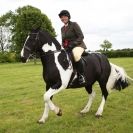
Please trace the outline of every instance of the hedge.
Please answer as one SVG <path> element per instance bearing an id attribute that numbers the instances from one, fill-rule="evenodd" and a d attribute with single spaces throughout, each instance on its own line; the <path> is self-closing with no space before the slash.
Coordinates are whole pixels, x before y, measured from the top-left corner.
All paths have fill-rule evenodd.
<path id="1" fill-rule="evenodd" d="M 20 59 L 19 55 L 18 55 L 14 52 L 0 52 L 0 63 L 7 63 L 16 62 L 20 60 L 19 57 Z"/>
<path id="2" fill-rule="evenodd" d="M 124 57 L 133 57 L 133 50 L 127 51 L 122 51 L 118 50 L 120 51 L 113 51 L 101 52 L 109 58 L 113 58 Z"/>

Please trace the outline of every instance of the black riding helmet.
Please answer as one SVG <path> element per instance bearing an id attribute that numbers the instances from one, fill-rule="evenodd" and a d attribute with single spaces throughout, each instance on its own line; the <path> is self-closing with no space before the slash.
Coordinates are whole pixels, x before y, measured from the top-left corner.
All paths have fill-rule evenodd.
<path id="1" fill-rule="evenodd" d="M 69 11 L 65 10 L 62 10 L 59 14 L 60 19 L 62 16 L 67 16 L 70 20 L 71 17 Z"/>

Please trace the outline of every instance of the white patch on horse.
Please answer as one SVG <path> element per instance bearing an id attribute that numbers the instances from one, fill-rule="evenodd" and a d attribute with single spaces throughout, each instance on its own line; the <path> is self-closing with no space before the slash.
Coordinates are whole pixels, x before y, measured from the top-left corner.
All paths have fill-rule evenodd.
<path id="1" fill-rule="evenodd" d="M 91 106 L 94 98 L 95 98 L 95 91 L 92 91 L 92 92 L 89 97 L 88 103 L 87 104 L 84 108 L 80 113 L 85 113 L 89 112 Z"/>
<path id="2" fill-rule="evenodd" d="M 21 57 L 24 57 L 24 47 L 21 51 Z"/>
<path id="3" fill-rule="evenodd" d="M 118 66 L 111 63 L 110 64 L 111 68 L 110 77 L 109 75 L 108 81 L 106 85 L 106 87 L 108 91 L 109 94 L 113 89 L 116 81 L 121 78 L 124 82 L 125 81 L 128 79 L 126 79 L 127 75 L 123 68 Z"/>
<path id="4" fill-rule="evenodd" d="M 42 47 L 42 50 L 45 52 L 51 51 L 55 51 L 56 49 L 55 45 L 52 43 L 52 45 L 50 45 L 47 43 L 48 44 L 44 44 Z"/>
<path id="5" fill-rule="evenodd" d="M 29 38 L 29 34 L 26 39 L 23 47 L 21 51 L 21 57 L 24 57 L 24 47 L 26 43 Z"/>
<path id="6" fill-rule="evenodd" d="M 50 88 L 44 95 L 45 106 L 43 114 L 40 120 L 39 119 L 39 123 L 45 123 L 46 119 L 47 119 L 49 114 L 49 110 L 51 110 L 55 112 L 57 115 L 59 112 L 59 107 L 55 106 L 54 104 L 50 99 L 50 97 L 56 94 L 63 89 L 62 86 L 57 90 Z"/>
<path id="7" fill-rule="evenodd" d="M 41 123 L 43 123 L 47 120 L 49 112 L 49 108 L 48 103 L 45 103 L 45 106 L 43 114 L 40 120 L 38 121 Z"/>
<path id="8" fill-rule="evenodd" d="M 55 53 L 55 63 L 59 71 L 62 83 L 63 86 L 66 87 L 67 87 L 72 73 L 73 69 L 70 69 L 64 70 L 60 63 L 58 61 L 58 57 L 60 53 Z M 69 65 L 71 65 L 70 63 Z"/>
<path id="9" fill-rule="evenodd" d="M 120 78 L 122 78 L 123 81 L 126 81 L 127 77 L 127 75 L 124 69 L 123 68 L 111 63 L 110 62 L 111 66 L 115 69 L 116 72 L 117 70 L 117 80 Z"/>
<path id="10" fill-rule="evenodd" d="M 108 79 L 108 82 L 107 82 L 106 86 L 108 93 L 112 93 L 111 92 L 114 86 L 115 82 L 117 79 L 118 75 L 113 66 L 110 64 L 111 70 L 110 75 Z"/>
<path id="11" fill-rule="evenodd" d="M 102 114 L 104 107 L 105 103 L 105 99 L 103 95 L 102 100 L 97 112 L 96 111 L 96 116 L 102 116 Z"/>

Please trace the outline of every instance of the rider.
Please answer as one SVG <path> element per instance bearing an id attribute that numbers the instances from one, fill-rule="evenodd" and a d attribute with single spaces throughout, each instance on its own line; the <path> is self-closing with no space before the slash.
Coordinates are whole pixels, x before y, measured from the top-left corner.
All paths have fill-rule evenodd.
<path id="1" fill-rule="evenodd" d="M 70 21 L 71 17 L 69 11 L 65 10 L 62 10 L 59 14 L 59 16 L 61 20 L 64 24 L 65 25 L 61 28 L 62 40 L 62 44 L 64 48 L 70 51 L 72 51 L 74 58 L 77 70 L 78 70 L 79 76 L 78 75 L 79 82 L 80 84 L 85 83 L 85 79 L 83 65 L 82 61 L 81 56 L 86 48 L 86 46 L 83 41 L 84 37 L 84 36 L 80 27 L 76 22 L 72 22 Z"/>

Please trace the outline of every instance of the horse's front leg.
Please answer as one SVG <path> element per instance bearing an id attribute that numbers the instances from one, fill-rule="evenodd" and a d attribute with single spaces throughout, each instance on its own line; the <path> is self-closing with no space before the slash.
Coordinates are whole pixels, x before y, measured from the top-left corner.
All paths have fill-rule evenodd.
<path id="1" fill-rule="evenodd" d="M 39 123 L 45 123 L 46 119 L 47 120 L 49 113 L 49 109 L 50 111 L 48 103 L 43 104 L 45 105 L 44 108 L 43 114 L 41 118 L 38 122 Z M 47 92 L 50 87 L 47 83 L 46 85 L 46 90 Z"/>
<path id="2" fill-rule="evenodd" d="M 61 115 L 60 112 L 61 114 L 61 109 L 60 111 L 59 107 L 55 106 L 51 99 L 49 98 L 52 96 L 58 93 L 66 88 L 66 86 L 62 85 L 61 86 L 61 87 L 57 89 L 50 88 L 44 95 L 44 99 L 45 103 L 48 103 L 49 107 L 49 109 L 55 112 L 55 114 L 60 115 Z"/>
<path id="3" fill-rule="evenodd" d="M 45 103 L 44 111 L 42 116 L 41 119 L 37 122 L 41 124 L 41 123 L 45 123 L 46 119 L 47 120 L 50 108 L 49 110 L 49 108 L 48 103 Z"/>
<path id="4" fill-rule="evenodd" d="M 43 114 L 41 118 L 38 122 L 41 124 L 41 123 L 45 123 L 45 122 L 48 117 L 49 110 L 50 110 L 54 111 L 56 115 L 61 116 L 62 114 L 61 109 L 59 107 L 55 106 L 51 99 L 50 98 L 54 95 L 61 91 L 62 90 L 63 90 L 67 87 L 63 85 L 61 85 L 61 87 L 57 89 L 50 88 L 47 92 L 46 90 L 46 93 L 44 95 L 45 108 Z"/>

